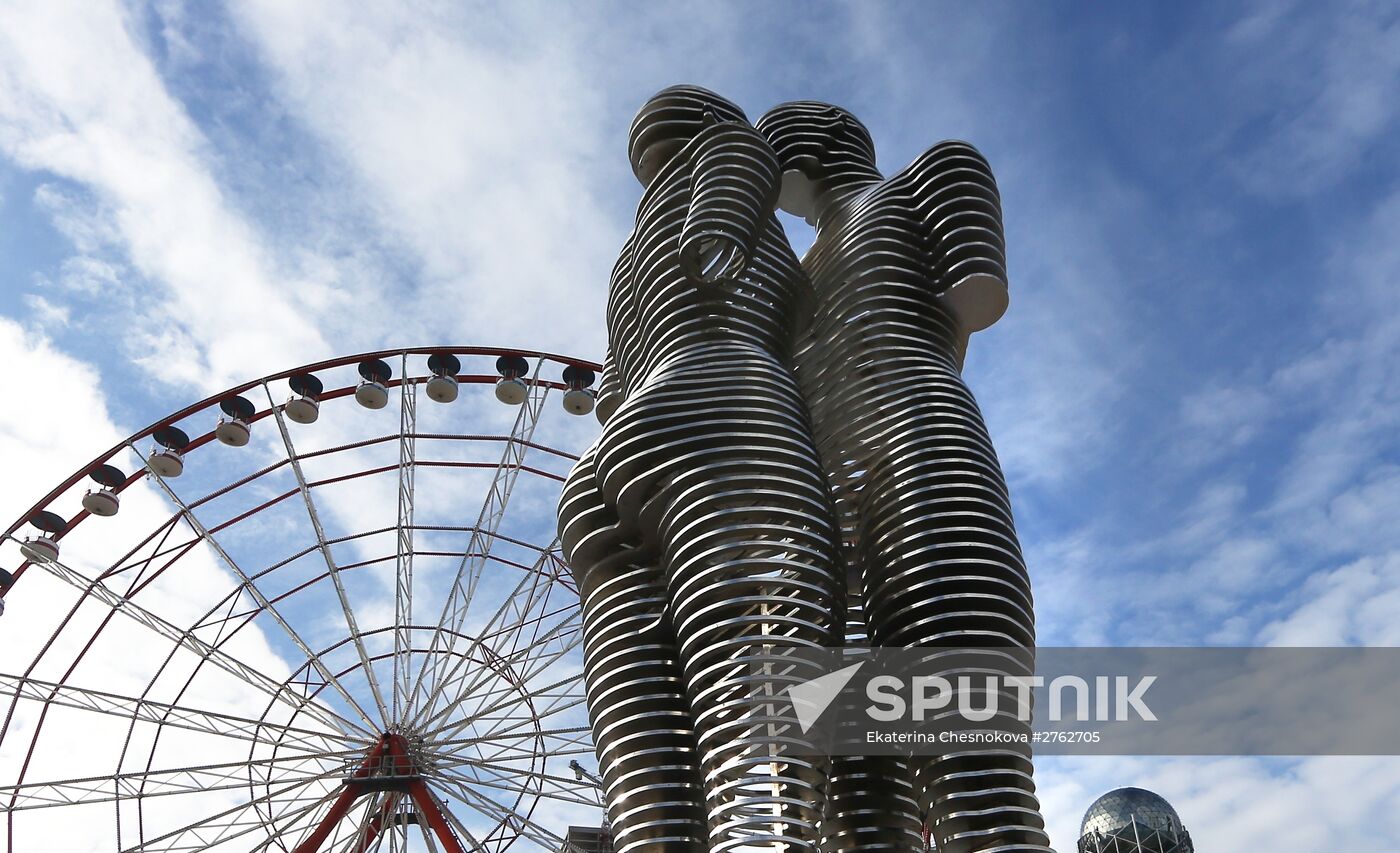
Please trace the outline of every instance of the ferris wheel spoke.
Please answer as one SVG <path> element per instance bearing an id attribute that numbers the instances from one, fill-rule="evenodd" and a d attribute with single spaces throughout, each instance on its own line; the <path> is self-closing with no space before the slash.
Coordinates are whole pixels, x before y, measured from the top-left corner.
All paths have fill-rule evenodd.
<path id="1" fill-rule="evenodd" d="M 422 797 L 427 799 L 429 803 L 443 819 L 446 824 L 458 835 L 465 839 L 473 851 L 483 851 L 487 848 L 454 813 L 431 787 L 424 785 L 419 790 Z M 442 839 L 445 846 L 449 846 L 446 840 Z M 421 812 L 422 803 L 419 803 Z"/>
<path id="2" fill-rule="evenodd" d="M 259 816 L 264 827 L 271 823 L 287 828 L 285 832 L 270 833 L 268 839 L 251 848 L 249 853 L 255 853 L 270 848 L 275 844 L 283 851 L 287 850 L 284 834 L 297 831 L 297 823 L 304 818 L 311 817 L 323 807 L 328 805 L 341 794 L 340 789 L 332 789 L 319 798 L 298 798 L 282 804 L 280 809 L 268 817 Z M 314 824 L 310 824 L 301 831 L 308 832 Z"/>
<path id="3" fill-rule="evenodd" d="M 344 615 L 346 625 L 362 666 L 381 719 L 386 726 L 391 717 L 363 639 L 338 566 L 331 551 L 318 510 L 307 481 L 281 409 L 273 400 L 270 389 L 264 383 L 264 389 L 278 426 L 288 461 L 293 472 L 316 538 L 317 546 L 322 555 Z M 299 637 L 294 637 L 294 641 L 304 646 Z M 337 691 L 345 692 L 337 683 Z M 248 579 L 248 585 L 254 586 L 252 580 Z M 304 650 L 311 656 L 309 646 Z"/>
<path id="4" fill-rule="evenodd" d="M 529 646 L 518 648 L 518 639 L 513 650 L 496 658 L 500 664 L 518 672 L 521 682 L 528 682 L 550 667 L 561 658 L 577 648 L 583 638 L 576 608 L 571 608 L 565 612 L 565 619 L 552 627 L 545 633 L 533 638 Z M 469 693 L 484 683 L 484 679 L 479 677 L 466 687 L 461 689 L 459 693 Z M 541 653 L 545 649 L 553 649 L 547 653 Z"/>
<path id="5" fill-rule="evenodd" d="M 369 853 L 379 848 L 379 843 L 382 839 L 379 832 L 379 823 L 383 810 L 386 806 L 391 808 L 395 801 L 393 792 L 372 792 L 361 807 L 362 819 L 342 821 L 342 827 L 347 826 L 352 827 L 349 833 L 336 833 L 344 836 L 331 840 L 330 849 L 342 851 L 342 853 Z"/>
<path id="6" fill-rule="evenodd" d="M 450 791 L 456 799 L 474 811 L 496 822 L 547 849 L 561 849 L 565 839 L 536 823 L 530 818 L 488 797 L 454 777 L 434 775 L 434 782 Z"/>
<path id="7" fill-rule="evenodd" d="M 265 830 L 270 823 L 285 827 L 284 832 L 274 832 L 267 834 L 267 839 L 248 849 L 248 853 L 258 853 L 275 845 L 284 853 L 287 849 L 287 842 L 283 837 L 288 832 L 297 832 L 297 822 L 304 818 L 310 817 L 341 795 L 339 790 L 332 790 L 318 798 L 306 797 L 284 803 L 282 809 L 269 817 L 259 814 L 259 822 Z"/>
<path id="8" fill-rule="evenodd" d="M 57 559 L 37 563 L 46 571 L 83 592 L 86 597 L 99 601 L 167 639 L 180 645 L 254 688 L 298 711 L 302 711 L 349 737 L 354 730 L 372 739 L 373 735 L 364 727 L 345 718 L 324 704 L 294 693 L 284 684 L 279 684 L 257 668 L 241 661 L 219 647 L 210 644 L 187 630 L 183 630 L 100 582 L 90 579 Z"/>
<path id="9" fill-rule="evenodd" d="M 463 758 L 457 760 L 452 767 L 441 766 L 434 769 L 433 774 L 453 778 L 463 784 L 543 797 L 566 803 L 593 806 L 598 806 L 597 789 L 592 782 L 549 773 L 534 768 L 486 760 Z M 469 779 L 456 768 L 470 767 L 474 772 Z M 534 785 L 529 785 L 525 780 L 532 780 Z M 586 796 L 581 791 L 589 792 Z"/>
<path id="10" fill-rule="evenodd" d="M 151 475 L 171 502 L 182 511 L 186 522 L 214 551 L 224 565 L 237 576 L 243 588 L 281 629 L 287 637 L 370 729 L 378 729 L 374 720 L 339 680 L 335 678 L 320 658 L 266 596 L 253 580 L 232 558 L 163 477 L 153 471 Z M 127 444 L 149 470 L 149 459 L 133 444 Z"/>
<path id="11" fill-rule="evenodd" d="M 504 516 L 514 484 L 522 467 L 549 390 L 548 386 L 537 381 L 542 359 L 537 361 L 528 396 L 520 407 L 470 537 L 469 543 L 458 566 L 440 617 L 429 644 L 429 652 L 419 670 L 413 691 L 415 698 L 423 687 L 428 671 L 432 668 L 434 684 L 440 682 L 448 662 L 436 662 L 432 653 L 445 641 L 451 645 L 454 636 L 463 632 L 483 569 L 489 560 L 496 533 Z M 435 689 L 429 699 L 429 705 L 441 694 Z"/>
<path id="12" fill-rule="evenodd" d="M 446 727 L 434 735 L 440 743 L 455 743 L 462 732 L 468 728 L 480 729 L 483 721 L 492 724 L 483 731 L 478 731 L 466 741 L 479 745 L 521 736 L 520 728 L 533 725 L 586 703 L 582 688 L 582 677 L 580 673 L 552 687 L 531 691 L 531 706 L 525 713 L 509 713 L 507 703 L 501 703 L 479 714 L 469 716 Z M 568 731 L 557 729 L 527 729 L 526 733 L 532 732 Z M 549 693 L 553 688 L 559 691 L 556 696 Z"/>
<path id="13" fill-rule="evenodd" d="M 535 719 L 545 719 L 583 701 L 582 691 L 572 690 L 581 686 L 583 676 L 580 671 L 553 683 L 530 689 L 530 713 L 522 715 L 506 715 L 492 716 L 510 707 L 522 704 L 523 700 L 519 694 L 512 693 L 505 698 L 485 708 L 476 708 L 472 711 L 432 729 L 424 729 L 424 735 L 436 738 L 440 742 L 455 739 L 465 730 L 476 726 L 482 720 L 512 721 L 517 724 L 526 724 Z M 478 734 L 480 740 L 488 739 L 496 734 L 499 729 L 493 728 Z M 548 700 L 561 697 L 567 703 L 561 707 Z M 451 712 L 451 707 L 444 714 Z"/>
<path id="14" fill-rule="evenodd" d="M 401 382 L 398 482 L 398 499 L 396 532 L 394 654 L 392 661 L 393 693 L 393 717 L 401 726 L 405 721 L 411 704 L 412 678 L 411 658 L 413 613 L 414 501 L 415 494 L 417 422 L 416 395 L 417 383 L 405 381 Z M 403 358 L 401 376 L 408 377 L 407 354 Z"/>
<path id="15" fill-rule="evenodd" d="M 259 807 L 286 798 L 288 808 L 301 803 L 306 804 L 296 812 L 298 819 L 339 793 L 333 790 L 330 794 L 287 796 L 318 781 L 329 781 L 328 775 L 301 779 L 281 786 L 251 800 L 204 817 L 157 837 L 123 849 L 122 853 L 146 853 L 202 850 L 261 829 L 266 830 L 265 819 Z"/>
<path id="16" fill-rule="evenodd" d="M 6 810 L 15 811 L 62 806 L 213 791 L 293 781 L 312 782 L 345 774 L 343 761 L 328 769 L 323 766 L 313 773 L 297 772 L 297 765 L 352 758 L 363 753 L 359 748 L 316 754 L 304 754 L 190 767 L 123 772 L 114 775 L 39 782 L 0 787 L 0 799 L 10 798 Z M 275 778 L 256 778 L 249 774 L 256 768 L 265 768 L 280 774 Z"/>
<path id="17" fill-rule="evenodd" d="M 434 740 L 434 745 L 440 749 L 446 747 L 455 748 L 442 754 L 449 755 L 459 752 L 468 747 L 514 740 L 556 739 L 566 746 L 587 750 L 592 750 L 591 728 L 585 724 L 576 726 L 550 729 L 531 729 L 524 731 L 506 731 L 492 734 L 489 738 L 478 736 L 457 738 L 449 740 Z M 548 755 L 564 754 L 551 748 Z"/>
<path id="18" fill-rule="evenodd" d="M 439 853 L 436 841 L 433 833 L 429 828 L 420 822 L 416 824 L 420 834 L 429 853 Z M 478 851 L 481 847 L 474 847 Z"/>
<path id="19" fill-rule="evenodd" d="M 465 769 L 474 772 L 482 768 L 496 767 L 507 773 L 521 773 L 532 772 L 525 769 L 531 762 L 538 761 L 543 754 L 552 759 L 594 755 L 591 744 L 576 745 L 555 750 L 542 745 L 538 742 L 517 748 L 501 747 L 491 750 L 489 754 L 472 755 L 459 753 L 439 754 L 433 761 L 430 772 L 437 773 L 450 773 Z"/>
<path id="20" fill-rule="evenodd" d="M 366 811 L 367 819 L 361 822 L 352 837 L 346 839 L 340 848 L 344 853 L 370 853 L 381 848 L 385 837 L 389 838 L 391 851 L 395 849 L 395 840 L 397 833 L 395 815 L 404 795 L 399 792 L 375 792 Z"/>
<path id="21" fill-rule="evenodd" d="M 474 737 L 434 743 L 436 750 L 431 766 L 436 767 L 454 766 L 465 761 L 495 761 L 530 760 L 542 754 L 552 757 L 580 755 L 592 755 L 594 751 L 589 727 L 585 725 L 560 729 L 530 729 L 494 734 L 489 738 Z"/>
<path id="22" fill-rule="evenodd" d="M 524 574 L 481 629 L 478 641 L 480 647 L 494 658 L 501 658 L 509 666 L 509 658 L 501 656 L 495 644 L 504 636 L 514 636 L 517 644 L 519 631 L 530 621 L 528 617 L 542 597 L 546 598 L 558 575 L 546 569 L 558 544 L 557 538 L 541 554 L 529 571 Z M 474 695 L 494 675 L 489 667 L 469 667 L 473 655 L 465 655 L 449 664 L 435 682 L 432 696 L 414 720 L 415 724 L 426 726 L 442 718 Z M 437 710 L 437 704 L 444 697 L 453 697 L 442 710 Z M 509 624 L 504 624 L 506 617 L 513 615 L 515 620 Z"/>
<path id="23" fill-rule="evenodd" d="M 284 853 L 288 849 L 288 839 L 299 838 L 302 843 L 322 825 L 318 819 L 325 808 L 334 809 L 336 804 L 344 795 L 344 786 L 340 785 L 326 792 L 319 798 L 304 797 L 291 799 L 281 803 L 266 815 L 261 815 L 264 827 L 276 826 L 278 831 L 269 833 L 269 838 L 248 852 L 255 853 L 276 844 Z M 356 804 L 352 804 L 351 808 L 346 810 L 345 818 L 352 814 Z"/>
<path id="24" fill-rule="evenodd" d="M 463 706 L 472 697 L 470 692 L 464 691 L 422 727 L 428 733 L 444 739 L 450 739 L 488 715 L 501 710 L 511 704 L 518 704 L 521 700 L 518 695 L 509 695 L 506 699 L 485 708 L 477 707 L 455 719 L 451 719 L 452 713 Z M 568 698 L 582 700 L 582 692 L 567 690 L 582 684 L 582 671 L 571 674 L 553 683 L 529 690 L 532 703 L 541 698 L 550 699 L 556 695 L 550 691 L 560 691 Z M 562 642 L 558 648 L 547 654 L 541 654 L 538 664 L 520 676 L 520 683 L 527 685 L 556 661 L 571 652 L 581 641 L 581 636 L 576 635 L 567 642 Z M 536 708 L 531 715 L 543 718 L 568 708 L 546 706 L 545 710 Z M 429 728 L 431 723 L 446 720 L 435 728 Z"/>
<path id="25" fill-rule="evenodd" d="M 567 570 L 558 555 L 558 542 L 556 538 L 531 569 L 530 595 L 520 595 L 521 586 L 492 618 L 481 635 L 481 641 L 500 660 L 513 667 L 517 661 L 527 658 L 539 648 L 558 642 L 568 642 L 567 638 L 580 632 L 581 622 L 576 599 L 570 605 L 549 609 L 549 599 L 560 588 L 561 572 Z M 541 625 L 557 619 L 546 632 L 540 633 Z M 505 625 L 502 617 L 508 613 L 513 614 L 514 620 Z M 529 639 L 523 648 L 520 642 L 528 635 Z"/>
<path id="26" fill-rule="evenodd" d="M 321 731 L 207 710 L 186 705 L 169 704 L 140 698 L 0 673 L 0 694 L 137 721 L 270 745 L 306 752 L 322 752 L 330 744 L 351 743 L 369 744 L 369 739 L 346 736 L 339 732 Z"/>
<path id="27" fill-rule="evenodd" d="M 459 707 L 465 708 L 471 702 L 471 707 L 464 711 L 464 717 L 473 720 L 478 720 L 494 711 L 519 706 L 524 700 L 514 683 L 504 678 L 498 678 L 493 685 L 478 685 L 468 692 L 460 693 L 460 700 L 456 700 L 441 711 L 439 715 L 450 715 L 452 711 Z M 426 729 L 434 720 L 427 720 L 418 728 L 421 730 Z M 488 662 L 482 668 L 494 671 L 493 662 Z"/>

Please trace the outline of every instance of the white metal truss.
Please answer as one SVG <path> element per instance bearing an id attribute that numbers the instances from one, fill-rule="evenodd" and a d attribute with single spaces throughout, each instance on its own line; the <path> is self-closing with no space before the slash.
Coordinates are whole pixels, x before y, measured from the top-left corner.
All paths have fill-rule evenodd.
<path id="1" fill-rule="evenodd" d="M 346 736 L 360 735 L 369 736 L 370 732 L 361 725 L 338 714 L 327 706 L 304 695 L 298 695 L 289 685 L 279 683 L 258 669 L 239 660 L 221 649 L 202 640 L 190 630 L 183 630 L 97 581 L 87 578 L 57 559 L 37 564 L 56 577 L 83 591 L 85 595 L 104 604 L 192 652 L 258 690 L 299 712 L 303 712 L 336 729 Z"/>
<path id="2" fill-rule="evenodd" d="M 334 745 L 353 743 L 362 751 L 368 739 L 350 737 L 338 732 L 318 731 L 313 729 L 217 712 L 184 705 L 177 705 L 6 674 L 0 674 L 0 694 L 132 720 L 268 745 L 304 753 L 319 753 Z M 0 788 L 0 800 L 4 799 L 4 788 Z"/>
<path id="3" fill-rule="evenodd" d="M 186 522 L 210 547 L 224 565 L 238 577 L 245 591 L 254 599 L 261 611 L 267 614 L 282 630 L 286 636 L 313 665 L 347 705 L 356 712 L 367 726 L 375 728 L 376 722 L 349 690 L 333 675 L 320 658 L 241 567 L 212 535 L 184 501 L 162 477 L 152 471 L 151 478 L 157 483 L 168 499 L 180 509 Z M 129 445 L 130 449 L 137 454 L 144 466 L 150 469 L 149 460 L 135 445 Z M 317 543 L 324 543 L 324 536 L 318 531 Z M 338 587 L 338 592 L 343 595 L 343 587 Z"/>
<path id="4" fill-rule="evenodd" d="M 359 749 L 345 749 L 340 751 L 317 753 L 298 753 L 272 758 L 246 760 L 208 765 L 118 773 L 114 775 L 32 783 L 0 789 L 0 796 L 9 795 L 13 797 L 9 810 L 18 810 L 114 801 L 127 797 L 145 798 L 263 786 L 288 782 L 338 778 L 346 773 L 347 763 L 352 767 L 364 753 Z M 254 777 L 253 772 L 266 769 L 266 777 Z"/>
<path id="5" fill-rule="evenodd" d="M 176 853 L 180 851 L 204 851 L 213 846 L 256 832 L 267 832 L 267 820 L 260 808 L 271 805 L 280 805 L 283 810 L 279 815 L 287 824 L 312 815 L 338 794 L 338 785 L 328 791 L 317 782 L 330 784 L 337 779 L 338 769 L 319 776 L 301 778 L 268 789 L 266 793 L 132 846 L 121 848 L 121 853 Z M 253 850 L 261 850 L 283 841 L 270 837 Z"/>
<path id="6" fill-rule="evenodd" d="M 399 448 L 397 525 L 396 546 L 394 647 L 393 668 L 394 690 L 392 718 L 401 728 L 407 713 L 412 687 L 412 670 L 410 656 L 413 595 L 413 559 L 414 485 L 416 465 L 416 383 L 407 380 L 407 356 L 402 360 L 402 370 Z"/>
<path id="7" fill-rule="evenodd" d="M 416 701 L 425 689 L 430 691 L 413 717 L 413 721 L 432 715 L 437 701 L 447 694 L 437 686 L 452 680 L 466 658 L 454 660 L 446 654 L 437 662 L 434 655 L 444 644 L 452 646 L 454 636 L 463 632 L 475 594 L 501 522 L 505 516 L 512 489 L 522 467 L 549 391 L 548 387 L 537 380 L 542 361 L 537 361 L 526 401 L 521 405 L 490 485 L 466 549 L 456 572 L 435 631 L 428 645 L 429 652 L 416 678 L 413 696 Z"/>
<path id="8" fill-rule="evenodd" d="M 289 851 L 326 832 L 320 853 L 432 853 L 452 847 L 419 819 L 432 802 L 465 849 L 494 853 L 561 848 L 560 809 L 600 809 L 595 783 L 566 768 L 594 754 L 579 660 L 582 632 L 578 603 L 556 540 L 544 546 L 505 524 L 519 475 L 562 480 L 562 471 L 526 457 L 533 449 L 557 463 L 571 455 L 533 442 L 551 387 L 539 377 L 546 358 L 534 356 L 526 399 L 515 412 L 509 436 L 419 432 L 418 385 L 407 353 L 395 353 L 400 374 L 398 431 L 313 450 L 263 380 L 269 408 L 247 419 L 276 429 L 283 451 L 270 463 L 259 444 L 248 451 L 260 469 L 198 496 L 177 494 L 174 481 L 154 473 L 134 437 L 124 444 L 146 467 L 148 480 L 174 509 L 127 553 L 96 563 L 56 560 L 30 564 L 79 592 L 78 599 L 29 668 L 0 676 L 0 701 L 11 702 L 0 728 L 6 751 L 24 762 L 12 784 L 0 785 L 0 837 L 27 848 L 14 828 L 43 826 L 43 815 L 116 813 L 115 832 L 103 848 L 134 853 Z M 479 468 L 491 477 L 474 524 L 420 524 L 414 517 L 422 466 Z M 326 484 L 374 476 L 397 478 L 395 519 L 340 535 L 328 515 Z M 73 628 L 94 625 L 109 654 L 123 632 L 109 622 L 134 622 L 162 641 L 142 643 L 140 665 L 98 690 L 91 679 L 103 657 L 75 649 Z M 92 719 L 95 731 L 113 723 L 121 732 L 107 739 L 113 762 L 63 770 L 51 743 L 78 720 Z M 438 620 L 414 607 L 414 556 L 450 557 L 452 583 L 416 592 L 444 597 Z M 316 479 L 319 457 L 395 441 L 398 457 Z M 413 762 L 407 776 L 356 782 L 372 752 L 390 742 Z M 393 624 L 387 623 L 387 601 L 361 602 L 363 568 L 393 561 Z M 215 589 L 179 582 L 180 561 L 205 551 L 224 569 Z M 445 440 L 491 447 L 489 456 L 435 458 L 432 450 Z M 234 526 L 280 504 L 266 519 L 280 529 L 263 544 L 260 525 Z M 264 641 L 286 659 L 271 666 L 254 650 Z M 413 779 L 413 797 L 385 786 Z M 180 484 L 206 482 L 192 466 Z M 206 434 L 191 443 L 188 454 L 214 440 Z M 346 398 L 354 389 L 342 388 L 319 399 Z M 170 594 L 183 598 L 166 611 Z"/>
<path id="9" fill-rule="evenodd" d="M 271 409 L 275 417 L 287 457 L 293 472 L 316 538 L 317 546 L 322 555 L 342 609 L 349 634 L 358 655 L 381 720 L 387 722 L 391 718 L 367 650 L 337 564 L 330 547 L 312 494 L 293 443 L 281 408 L 276 405 L 269 388 L 264 385 Z M 256 585 L 241 572 L 222 549 L 209 537 L 226 563 L 245 579 L 252 590 L 256 591 Z M 335 686 L 341 693 L 346 693 L 337 681 Z M 314 656 L 309 647 L 304 649 L 310 658 Z M 299 646 L 304 645 L 289 628 Z M 200 525 L 197 529 L 204 535 L 208 532 Z M 187 516 L 196 524 L 192 513 L 187 511 Z M 259 604 L 267 600 L 258 593 Z M 280 616 L 273 617 L 281 623 Z M 168 490 L 162 479 L 162 485 Z"/>

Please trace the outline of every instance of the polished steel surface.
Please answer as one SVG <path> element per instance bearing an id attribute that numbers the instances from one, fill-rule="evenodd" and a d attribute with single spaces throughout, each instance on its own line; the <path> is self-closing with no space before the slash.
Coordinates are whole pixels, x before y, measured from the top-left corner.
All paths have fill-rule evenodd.
<path id="1" fill-rule="evenodd" d="M 618 850 L 917 851 L 926 826 L 941 853 L 1044 853 L 1049 850 L 1026 749 L 973 749 L 936 756 L 801 758 L 812 752 L 788 717 L 755 711 L 754 690 L 778 691 L 818 673 L 791 666 L 775 676 L 791 649 L 848 642 L 907 647 L 1034 645 L 1032 599 L 1000 466 L 961 367 L 969 336 L 999 318 L 1008 299 L 999 196 L 986 160 L 966 143 L 942 142 L 888 180 L 875 168 L 871 136 L 851 114 L 830 105 L 800 101 L 775 107 L 753 128 L 738 107 L 703 88 L 674 86 L 651 98 L 632 123 L 629 156 L 644 190 L 634 228 L 614 268 L 607 306 L 608 348 L 596 409 L 604 431 L 568 478 L 560 505 L 560 537 L 583 600 L 589 705 L 614 842 Z M 799 263 L 774 215 L 778 204 L 818 226 L 816 242 Z"/>
<path id="2" fill-rule="evenodd" d="M 758 122 L 788 174 L 783 198 L 791 211 L 815 221 L 818 236 L 803 261 L 816 293 L 812 320 L 797 352 L 797 371 L 839 512 L 853 591 L 863 606 L 866 631 L 874 645 L 903 647 L 1034 645 L 1031 587 L 1017 541 L 1005 482 L 979 410 L 959 371 L 969 334 L 994 321 L 1005 307 L 1006 280 L 999 196 L 986 160 L 965 142 L 942 142 L 887 179 L 876 169 L 872 137 L 849 111 L 818 102 L 793 102 L 773 108 Z M 920 814 L 943 853 L 1048 850 L 1032 779 L 1029 750 L 985 749 L 911 758 L 909 782 L 893 765 L 859 777 L 877 802 L 882 790 L 897 792 L 886 811 L 845 814 L 841 800 L 832 798 L 830 818 L 864 823 L 871 838 L 880 838 Z M 902 793 L 911 782 L 918 805 L 912 816 Z M 832 839 L 831 850 L 872 849 L 840 839 Z"/>
<path id="3" fill-rule="evenodd" d="M 1124 787 L 1107 792 L 1092 803 L 1082 821 L 1078 846 L 1081 853 L 1194 853 L 1193 844 L 1176 811 L 1164 798 L 1150 791 L 1134 787 Z"/>
<path id="4" fill-rule="evenodd" d="M 773 152 L 737 106 L 701 88 L 676 86 L 651 98 L 633 122 L 629 156 L 644 191 L 633 230 L 614 269 L 607 314 L 609 349 L 597 408 L 605 429 L 566 483 L 560 509 L 560 537 L 583 598 L 590 707 L 615 847 L 620 851 L 669 850 L 816 849 L 827 771 L 785 713 L 755 711 L 754 691 L 784 687 L 820 674 L 805 663 L 778 670 L 788 652 L 840 642 L 843 620 L 837 532 L 827 485 L 789 358 L 808 282 L 774 215 L 781 176 Z"/>

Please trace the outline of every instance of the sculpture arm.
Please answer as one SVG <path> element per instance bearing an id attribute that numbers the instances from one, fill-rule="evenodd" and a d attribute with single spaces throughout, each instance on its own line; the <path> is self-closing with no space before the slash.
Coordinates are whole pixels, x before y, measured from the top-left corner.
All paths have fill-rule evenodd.
<path id="1" fill-rule="evenodd" d="M 680 261 L 682 269 L 692 282 L 707 284 L 738 275 L 745 269 L 769 219 L 775 211 L 781 182 L 781 173 L 776 156 L 766 139 L 750 126 L 728 121 L 708 128 L 696 138 L 696 151 L 691 170 L 691 201 L 680 239 Z"/>
<path id="2" fill-rule="evenodd" d="M 1005 311 L 1009 301 L 1007 282 L 1004 232 L 1000 197 L 989 164 L 976 148 L 964 142 L 944 141 L 928 151 L 914 166 L 914 204 L 921 223 L 928 273 L 941 300 L 957 318 L 964 334 L 978 331 L 995 323 Z"/>

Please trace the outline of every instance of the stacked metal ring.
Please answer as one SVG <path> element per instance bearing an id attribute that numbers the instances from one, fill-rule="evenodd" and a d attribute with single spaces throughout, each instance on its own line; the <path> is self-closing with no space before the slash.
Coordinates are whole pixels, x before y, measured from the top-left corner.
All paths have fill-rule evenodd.
<path id="1" fill-rule="evenodd" d="M 560 509 L 561 535 L 584 597 L 587 677 L 597 745 L 615 838 L 630 850 L 672 836 L 694 843 L 693 790 L 703 791 L 709 850 L 816 850 L 828 769 L 786 708 L 757 700 L 820 674 L 814 664 L 791 660 L 792 652 L 838 642 L 843 618 L 843 585 L 838 576 L 836 523 L 805 408 L 788 363 L 797 303 L 806 284 L 801 268 L 773 214 L 779 176 L 773 151 L 733 105 L 703 90 L 679 86 L 653 97 L 634 123 L 632 161 L 646 187 L 633 233 L 614 271 L 608 306 L 609 356 L 604 385 L 613 399 L 600 441 L 570 477 Z M 683 691 L 699 761 L 687 759 L 679 697 Z"/>
<path id="2" fill-rule="evenodd" d="M 850 560 L 861 568 L 860 594 L 869 637 L 875 645 L 905 647 L 1032 647 L 1034 638 L 1030 585 L 1015 533 L 1004 479 L 975 400 L 959 374 L 968 331 L 938 297 L 959 285 L 1005 287 L 1005 266 L 999 200 L 990 169 L 979 153 L 966 143 L 942 143 L 888 181 L 876 170 L 868 135 L 852 115 L 826 104 L 797 102 L 776 107 L 758 123 L 786 166 L 811 175 L 828 207 L 819 214 L 818 240 L 803 261 L 818 296 L 813 321 L 797 358 L 797 369 L 838 506 Z M 918 807 L 943 853 L 979 851 L 1048 851 L 1026 748 L 909 756 Z M 888 839 L 909 822 L 900 767 L 886 763 L 850 782 L 835 774 L 832 790 L 865 785 L 855 802 L 878 802 L 889 791 L 890 813 L 841 815 L 873 839 Z M 885 844 L 837 841 L 827 849 L 895 849 Z M 1030 674 L 1023 666 L 1006 664 L 1005 675 Z M 1018 729 L 1013 718 L 999 727 Z"/>

